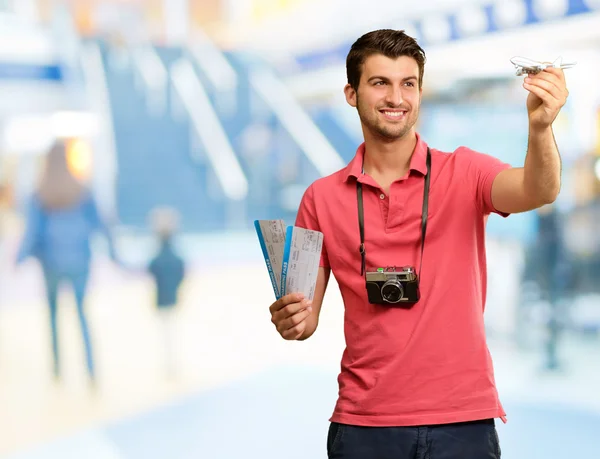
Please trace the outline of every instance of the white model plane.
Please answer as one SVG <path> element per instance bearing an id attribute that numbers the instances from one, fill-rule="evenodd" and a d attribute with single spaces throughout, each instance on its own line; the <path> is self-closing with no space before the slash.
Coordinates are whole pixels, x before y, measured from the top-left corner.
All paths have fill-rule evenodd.
<path id="1" fill-rule="evenodd" d="M 517 56 L 510 59 L 511 63 L 515 66 L 517 76 L 520 76 L 524 74 L 536 74 L 549 67 L 561 68 L 563 69 L 570 68 L 576 65 L 576 62 L 566 63 L 562 63 L 562 57 L 558 57 L 553 63 L 545 62 L 539 62 L 526 58 Z"/>

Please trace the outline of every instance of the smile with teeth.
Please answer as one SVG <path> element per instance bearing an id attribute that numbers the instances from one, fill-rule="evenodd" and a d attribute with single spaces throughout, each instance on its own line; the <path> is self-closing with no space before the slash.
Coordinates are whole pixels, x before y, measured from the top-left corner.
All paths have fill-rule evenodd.
<path id="1" fill-rule="evenodd" d="M 391 111 L 381 110 L 381 114 L 382 112 L 386 117 L 394 119 L 399 119 L 403 117 L 406 113 L 406 111 Z"/>

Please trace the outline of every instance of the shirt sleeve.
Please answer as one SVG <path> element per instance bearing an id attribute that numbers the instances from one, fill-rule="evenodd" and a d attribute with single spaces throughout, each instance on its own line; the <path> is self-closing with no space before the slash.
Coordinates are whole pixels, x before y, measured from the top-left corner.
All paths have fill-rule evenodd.
<path id="1" fill-rule="evenodd" d="M 96 201 L 90 191 L 86 204 L 86 208 L 87 216 L 93 228 L 101 233 L 106 239 L 108 246 L 109 254 L 112 260 L 116 260 L 116 251 L 113 236 L 108 226 L 100 214 Z"/>
<path id="2" fill-rule="evenodd" d="M 322 232 L 316 213 L 314 183 L 305 192 L 300 203 L 296 219 L 295 226 L 303 228 Z M 328 268 L 330 267 L 326 247 L 327 238 L 324 234 L 320 263 L 319 266 Z"/>
<path id="3" fill-rule="evenodd" d="M 477 205 L 484 215 L 494 213 L 506 217 L 510 214 L 498 211 L 493 205 L 492 200 L 492 188 L 493 182 L 497 175 L 502 171 L 511 168 L 510 164 L 505 163 L 490 155 L 463 148 L 463 152 L 467 163 L 466 167 L 468 168 L 467 179 L 470 183 L 474 192 Z"/>

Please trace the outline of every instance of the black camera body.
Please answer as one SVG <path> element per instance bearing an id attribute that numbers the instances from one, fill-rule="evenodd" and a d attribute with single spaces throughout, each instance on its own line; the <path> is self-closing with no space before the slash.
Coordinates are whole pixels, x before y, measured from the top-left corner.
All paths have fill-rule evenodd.
<path id="1" fill-rule="evenodd" d="M 379 268 L 375 271 L 366 271 L 366 286 L 369 303 L 391 306 L 406 307 L 412 306 L 419 301 L 420 297 L 419 281 L 415 268 L 410 266 Z"/>

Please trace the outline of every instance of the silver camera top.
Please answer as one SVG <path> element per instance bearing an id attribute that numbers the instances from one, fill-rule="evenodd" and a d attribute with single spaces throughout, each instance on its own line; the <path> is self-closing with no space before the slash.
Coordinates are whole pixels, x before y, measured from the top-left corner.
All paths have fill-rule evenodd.
<path id="1" fill-rule="evenodd" d="M 366 271 L 366 277 L 367 281 L 374 282 L 382 281 L 384 282 L 391 278 L 395 278 L 402 281 L 408 281 L 408 282 L 416 280 L 417 276 L 414 267 L 410 266 L 397 267 L 393 266 L 394 267 L 379 268 L 375 271 Z"/>

